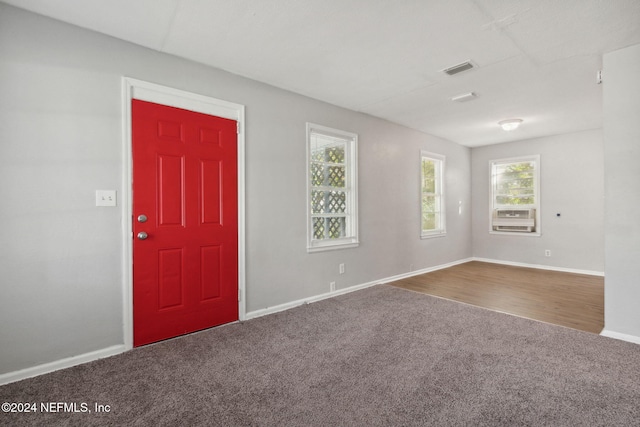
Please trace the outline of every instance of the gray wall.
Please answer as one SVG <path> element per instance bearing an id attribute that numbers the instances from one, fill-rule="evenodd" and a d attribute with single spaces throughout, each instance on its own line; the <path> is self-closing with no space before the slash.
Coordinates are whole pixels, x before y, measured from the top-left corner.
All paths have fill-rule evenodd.
<path id="1" fill-rule="evenodd" d="M 606 225 L 605 254 L 606 258 L 605 293 L 605 330 L 612 332 L 634 336 L 640 341 L 640 228 L 638 221 L 640 196 L 640 44 L 604 55 L 604 115 L 606 212 Z"/>
<path id="2" fill-rule="evenodd" d="M 125 189 L 130 183 L 124 182 L 121 98 L 121 76 L 127 76 L 246 105 L 247 312 L 329 292 L 329 281 L 335 280 L 339 289 L 365 283 L 410 271 L 438 265 L 470 257 L 470 150 L 440 139 L 168 55 L 143 48 L 0 4 L 0 293 L 0 375 L 123 343 L 123 229 L 126 219 L 122 208 L 95 208 L 95 189 Z M 310 254 L 306 253 L 305 125 L 307 121 L 359 133 L 360 248 Z M 419 155 L 421 148 L 447 156 L 447 237 L 421 240 L 419 217 Z M 338 263 L 346 263 L 346 274 L 338 276 Z M 458 202 L 464 207 L 458 215 Z"/>
<path id="3" fill-rule="evenodd" d="M 604 272 L 604 176 L 602 131 L 594 130 L 481 147 L 472 149 L 472 218 L 473 252 L 475 257 L 560 268 Z M 498 235 L 489 233 L 490 191 L 490 160 L 540 154 L 541 174 L 541 237 L 517 235 Z M 545 257 L 545 249 L 551 250 L 551 257 Z"/>

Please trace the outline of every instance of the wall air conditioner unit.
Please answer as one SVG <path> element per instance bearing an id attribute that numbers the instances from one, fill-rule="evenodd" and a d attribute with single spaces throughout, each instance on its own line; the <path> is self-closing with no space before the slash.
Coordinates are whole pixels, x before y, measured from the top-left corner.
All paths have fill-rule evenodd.
<path id="1" fill-rule="evenodd" d="M 511 209 L 502 208 L 493 210 L 492 223 L 492 229 L 495 231 L 518 232 L 523 232 L 528 233 L 535 232 L 535 209 Z"/>

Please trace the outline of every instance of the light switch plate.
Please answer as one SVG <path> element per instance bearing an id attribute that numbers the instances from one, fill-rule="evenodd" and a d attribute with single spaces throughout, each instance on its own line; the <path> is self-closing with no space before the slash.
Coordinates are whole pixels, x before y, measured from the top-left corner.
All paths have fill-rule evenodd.
<path id="1" fill-rule="evenodd" d="M 96 190 L 96 206 L 117 206 L 116 190 Z"/>

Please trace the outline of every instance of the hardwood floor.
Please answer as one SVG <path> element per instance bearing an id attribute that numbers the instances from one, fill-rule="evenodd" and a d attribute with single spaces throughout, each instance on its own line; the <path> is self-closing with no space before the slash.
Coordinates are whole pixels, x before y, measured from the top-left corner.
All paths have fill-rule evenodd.
<path id="1" fill-rule="evenodd" d="M 550 271 L 473 261 L 467 263 L 389 283 L 394 286 L 494 310 L 536 320 L 594 333 L 600 333 L 604 326 L 604 277 Z"/>

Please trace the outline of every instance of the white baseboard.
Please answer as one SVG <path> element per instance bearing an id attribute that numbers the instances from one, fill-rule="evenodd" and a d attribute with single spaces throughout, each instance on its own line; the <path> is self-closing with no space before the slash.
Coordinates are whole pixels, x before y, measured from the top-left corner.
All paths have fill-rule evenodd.
<path id="1" fill-rule="evenodd" d="M 388 283 L 406 278 L 439 270 L 451 267 L 457 265 L 473 261 L 473 258 L 467 258 L 448 263 L 413 271 L 389 277 L 377 282 L 381 284 Z"/>
<path id="2" fill-rule="evenodd" d="M 599 276 L 604 276 L 604 272 L 570 269 L 497 260 L 473 257 L 436 266 L 408 272 L 330 292 L 325 293 L 246 313 L 246 320 L 263 316 L 287 310 L 301 305 L 315 302 L 380 284 L 388 283 L 414 276 L 450 267 L 471 261 L 477 261 L 516 266 Z M 83 354 L 4 374 L 0 374 L 0 385 L 2 385 L 40 375 L 107 357 L 122 353 L 130 349 L 123 344 Z M 622 334 L 605 330 L 600 335 L 640 344 L 640 337 Z"/>
<path id="3" fill-rule="evenodd" d="M 363 289 L 380 284 L 388 283 L 406 278 L 446 268 L 471 261 L 472 259 L 468 258 L 441 265 L 413 271 L 353 286 L 347 288 L 339 289 L 335 291 L 313 296 L 266 308 L 252 311 L 245 314 L 247 320 L 287 310 L 298 306 L 315 302 Z"/>
<path id="4" fill-rule="evenodd" d="M 474 257 L 469 260 L 475 261 L 499 264 L 520 267 L 531 268 L 554 271 L 571 273 L 604 277 L 604 272 L 596 271 L 575 269 L 550 266 L 545 265 L 531 264 L 516 262 L 498 260 Z"/>
<path id="5" fill-rule="evenodd" d="M 370 282 L 330 292 L 285 303 L 252 311 L 246 313 L 246 320 L 247 320 L 271 314 L 280 312 L 303 305 L 319 301 L 366 288 L 379 284 L 380 284 L 379 280 Z"/>
<path id="6" fill-rule="evenodd" d="M 126 350 L 124 344 L 109 347 L 80 355 L 66 358 L 28 368 L 0 375 L 0 385 L 2 385 L 18 381 L 59 370 L 122 353 Z"/>
<path id="7" fill-rule="evenodd" d="M 91 352 L 43 364 L 13 372 L 0 374 L 0 385 L 6 384 L 41 375 L 107 357 L 122 353 L 130 349 L 126 345 L 122 344 Z M 437 270 L 470 261 L 472 259 L 465 259 L 443 265 L 410 272 L 350 287 L 290 302 L 267 308 L 246 313 L 246 320 L 286 310 L 297 306 L 322 300 L 362 289 L 379 284 L 387 283 L 404 278 Z"/>
<path id="8" fill-rule="evenodd" d="M 637 344 L 640 344 L 640 337 L 621 333 L 616 332 L 605 329 L 599 335 L 603 336 L 616 339 L 625 341 Z"/>

